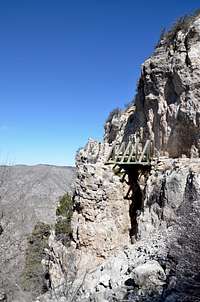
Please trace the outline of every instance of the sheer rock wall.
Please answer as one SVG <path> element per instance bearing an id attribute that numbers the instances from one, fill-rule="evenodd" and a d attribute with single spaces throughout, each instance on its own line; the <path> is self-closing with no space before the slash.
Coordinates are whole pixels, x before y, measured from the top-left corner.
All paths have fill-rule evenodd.
<path id="1" fill-rule="evenodd" d="M 196 19 L 185 31 L 179 30 L 173 42 L 167 43 L 164 37 L 160 42 L 154 53 L 142 66 L 142 70 L 134 105 L 119 113 L 114 114 L 105 125 L 105 135 L 103 144 L 89 142 L 85 150 L 81 151 L 77 164 L 79 173 L 76 189 L 75 204 L 80 204 L 81 211 L 75 211 L 73 220 L 74 228 L 74 240 L 81 246 L 94 245 L 89 243 L 96 234 L 100 241 L 105 240 L 104 244 L 99 243 L 103 250 L 107 243 L 104 237 L 111 238 L 112 244 L 105 247 L 105 255 L 108 250 L 118 246 L 119 242 L 123 244 L 125 236 L 121 237 L 120 233 L 129 228 L 130 222 L 129 204 L 124 200 L 125 192 L 128 188 L 125 184 L 121 185 L 118 178 L 114 176 L 111 170 L 104 165 L 110 144 L 128 140 L 135 134 L 143 145 L 148 137 L 153 141 L 158 154 L 167 156 L 171 158 L 186 157 L 198 158 L 200 147 L 200 107 L 199 103 L 200 51 L 200 19 Z M 111 207 L 123 209 L 120 213 L 116 212 L 116 216 L 128 223 L 120 223 L 116 222 L 114 209 Z M 102 228 L 101 224 L 105 219 L 106 227 Z M 102 210 L 96 208 L 98 203 Z M 97 226 L 99 221 L 100 230 Z M 99 253 L 95 247 L 97 255 Z M 103 213 L 104 217 L 99 213 Z"/>
<path id="2" fill-rule="evenodd" d="M 181 30 L 178 31 L 174 40 L 170 44 L 165 40 L 168 38 L 163 38 L 160 42 L 153 55 L 143 63 L 141 70 L 141 75 L 138 86 L 138 91 L 135 98 L 135 107 L 129 117 L 127 122 L 123 122 L 124 113 L 121 118 L 123 126 L 118 126 L 117 130 L 123 128 L 121 135 L 121 140 L 127 140 L 131 134 L 137 134 L 142 142 L 149 138 L 153 140 L 156 148 L 161 154 L 165 154 L 171 157 L 179 157 L 183 154 L 187 156 L 199 156 L 200 144 L 200 110 L 199 99 L 200 95 L 199 90 L 200 64 L 200 20 L 199 18 L 189 26 L 186 32 Z M 109 135 L 110 131 L 105 136 L 106 140 L 110 142 Z M 112 129 L 111 125 L 106 125 L 105 129 Z M 112 123 L 116 125 L 116 117 L 114 117 Z"/>

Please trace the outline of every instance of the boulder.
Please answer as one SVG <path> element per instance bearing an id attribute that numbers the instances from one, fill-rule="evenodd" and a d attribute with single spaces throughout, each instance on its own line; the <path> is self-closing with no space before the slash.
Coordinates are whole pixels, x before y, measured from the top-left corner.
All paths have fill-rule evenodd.
<path id="1" fill-rule="evenodd" d="M 141 288 L 152 288 L 159 287 L 163 285 L 164 285 L 166 278 L 165 272 L 164 271 L 160 264 L 156 261 L 154 260 L 150 260 L 152 261 L 147 261 L 146 263 L 138 265 L 133 271 L 133 278 L 135 283 Z"/>

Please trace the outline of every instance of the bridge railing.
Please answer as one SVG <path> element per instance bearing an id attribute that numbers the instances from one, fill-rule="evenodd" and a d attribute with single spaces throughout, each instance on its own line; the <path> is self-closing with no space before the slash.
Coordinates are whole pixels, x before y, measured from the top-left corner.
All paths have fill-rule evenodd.
<path id="1" fill-rule="evenodd" d="M 129 140 L 128 142 L 123 142 L 119 144 L 119 143 L 114 144 L 111 150 L 107 159 L 106 164 L 135 164 L 146 163 L 150 163 L 153 158 L 154 154 L 154 145 L 152 141 L 150 140 L 146 140 L 145 144 L 140 143 L 142 142 L 137 141 L 133 141 Z"/>

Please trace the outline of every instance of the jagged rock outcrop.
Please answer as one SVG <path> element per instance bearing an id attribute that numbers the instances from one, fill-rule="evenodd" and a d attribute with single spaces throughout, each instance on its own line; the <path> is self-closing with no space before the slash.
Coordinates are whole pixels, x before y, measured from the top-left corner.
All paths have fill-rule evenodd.
<path id="1" fill-rule="evenodd" d="M 135 109 L 128 119 L 127 123 L 123 123 L 123 118 L 121 118 L 124 130 L 121 134 L 121 139 L 127 140 L 131 134 L 137 134 L 142 142 L 149 138 L 154 141 L 156 149 L 162 154 L 169 154 L 170 157 L 179 157 L 183 154 L 189 157 L 191 156 L 198 157 L 200 148 L 200 138 L 199 133 L 200 125 L 199 90 L 200 62 L 200 18 L 194 19 L 193 23 L 189 24 L 187 29 L 181 29 L 174 34 L 175 36 L 172 42 L 168 41 L 168 35 L 161 40 L 154 53 L 142 66 L 141 76 L 139 81 L 138 90 L 135 99 Z M 113 116 L 113 124 L 116 125 L 116 116 Z M 106 136 L 105 136 L 109 142 L 113 139 Z M 118 130 L 122 127 L 118 125 Z"/>
<path id="2" fill-rule="evenodd" d="M 75 205 L 75 211 L 72 220 L 73 237 L 76 245 L 85 250 L 85 252 L 88 256 L 92 257 L 94 262 L 100 262 L 108 256 L 111 251 L 119 246 L 119 242 L 122 245 L 126 243 L 129 239 L 129 230 L 130 226 L 129 211 L 129 201 L 123 199 L 123 192 L 125 188 L 124 184 L 120 182 L 119 177 L 115 175 L 110 167 L 104 165 L 104 162 L 101 161 L 101 156 L 97 158 L 96 163 L 91 163 L 89 158 L 89 163 L 86 164 L 82 162 L 82 156 L 80 153 L 80 159 L 77 159 L 78 169 L 77 179 L 75 185 L 76 192 L 74 201 Z M 94 153 L 98 145 L 91 140 L 89 144 L 90 147 L 89 156 Z M 87 154 L 87 147 L 84 154 L 85 158 Z M 99 146 L 100 150 L 103 146 Z"/>
<path id="3" fill-rule="evenodd" d="M 70 248 L 73 252 L 75 261 L 81 257 L 82 261 L 77 273 L 77 280 L 84 280 L 77 293 L 76 301 L 96 301 L 101 302 L 122 300 L 143 302 L 152 301 L 163 301 L 167 302 L 184 301 L 198 301 L 200 297 L 199 286 L 200 282 L 199 249 L 200 172 L 200 100 L 200 88 L 199 84 L 200 74 L 200 17 L 198 15 L 183 20 L 168 33 L 162 37 L 154 53 L 142 66 L 142 71 L 135 100 L 135 104 L 122 112 L 114 111 L 106 122 L 104 141 L 100 143 L 90 140 L 84 149 L 80 150 L 77 159 L 77 167 L 78 173 L 75 186 L 74 211 L 72 222 L 73 236 Z M 104 166 L 111 147 L 115 142 L 127 141 L 135 136 L 144 144 L 147 138 L 152 140 L 155 145 L 156 155 L 164 156 L 146 171 L 131 171 L 132 185 L 128 178 L 121 182 L 119 175 L 115 175 L 111 167 Z M 41 297 L 39 301 L 51 301 L 55 298 Z M 60 264 L 54 267 L 54 274 L 59 274 Z M 60 295 L 60 301 L 70 301 L 67 296 Z M 51 257 L 51 266 L 55 262 L 55 257 Z M 54 277 L 50 280 L 54 285 Z"/>
<path id="4" fill-rule="evenodd" d="M 80 235 L 83 241 L 88 237 L 93 239 L 86 246 L 79 242 L 75 250 L 73 246 L 66 248 L 51 238 L 51 251 L 48 263 L 52 278 L 52 287 L 58 289 L 62 286 L 65 279 L 62 267 L 69 268 L 65 258 L 65 253 L 71 253 L 73 260 L 78 259 L 79 264 L 75 290 L 81 285 L 77 301 L 118 301 L 123 298 L 132 301 L 166 301 L 180 301 L 176 298 L 188 296 L 188 301 L 193 301 L 198 292 L 199 260 L 199 231 L 200 181 L 199 175 L 200 169 L 200 159 L 185 159 L 175 160 L 167 159 L 152 169 L 146 185 L 144 197 L 144 206 L 141 212 L 137 217 L 137 241 L 132 245 L 129 235 L 118 242 L 118 246 L 114 246 L 112 250 L 104 245 L 104 251 L 106 250 L 104 257 L 99 257 L 98 251 L 102 252 L 101 245 L 98 245 L 98 241 L 102 242 L 100 237 L 88 236 L 87 229 L 88 220 L 84 221 L 86 230 L 85 236 Z M 50 296 L 41 297 L 38 301 L 57 301 L 52 293 Z M 98 235 L 98 228 L 106 233 L 108 229 L 102 222 L 102 226 L 98 225 L 94 230 Z M 65 295 L 61 295 L 62 291 L 58 290 L 57 295 L 63 301 L 71 301 Z M 128 213 L 124 207 L 124 215 Z M 194 291 L 190 294 L 190 286 Z M 129 224 L 130 228 L 130 217 L 128 217 Z M 83 221 L 79 221 L 80 225 Z M 163 292 L 163 284 L 165 289 Z"/>

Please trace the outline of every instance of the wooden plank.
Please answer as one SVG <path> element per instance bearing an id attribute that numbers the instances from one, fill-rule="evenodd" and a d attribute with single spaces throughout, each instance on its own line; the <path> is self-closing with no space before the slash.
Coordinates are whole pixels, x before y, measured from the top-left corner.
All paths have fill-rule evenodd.
<path id="1" fill-rule="evenodd" d="M 115 163 L 117 163 L 117 160 L 120 153 L 124 145 L 124 142 L 122 142 L 120 146 L 117 154 L 115 158 Z"/>
<path id="2" fill-rule="evenodd" d="M 117 162 L 127 162 L 126 158 L 127 160 L 129 155 L 125 155 L 126 156 L 123 155 L 119 155 L 118 157 L 118 161 Z M 124 160 L 122 161 L 121 160 L 123 156 L 124 156 Z"/>
<path id="3" fill-rule="evenodd" d="M 105 165 L 115 164 L 115 161 L 108 161 L 104 163 L 106 164 Z"/>
<path id="4" fill-rule="evenodd" d="M 141 162 L 143 158 L 145 153 L 150 141 L 148 139 L 145 144 L 144 148 L 140 156 L 139 161 L 140 162 Z"/>
<path id="5" fill-rule="evenodd" d="M 128 158 L 127 164 L 128 163 L 132 162 L 131 161 L 131 159 L 135 150 L 134 144 L 133 146 L 132 144 L 132 149 Z"/>
<path id="6" fill-rule="evenodd" d="M 138 162 L 133 161 L 135 162 L 128 162 L 130 163 L 125 162 L 121 163 L 122 162 L 119 162 L 116 164 L 123 167 L 124 166 L 139 165 L 145 165 L 143 166 L 147 165 L 151 165 L 151 163 L 149 162 L 142 162 L 136 161 Z"/>
<path id="7" fill-rule="evenodd" d="M 138 153 L 139 149 L 139 143 L 136 138 L 135 148 L 136 152 L 135 150 L 135 160 L 136 162 L 138 158 L 138 154 L 139 152 Z"/>
<path id="8" fill-rule="evenodd" d="M 129 141 L 123 155 L 121 159 L 121 162 L 123 162 L 125 158 L 127 152 L 130 146 L 130 143 L 132 142 Z"/>

